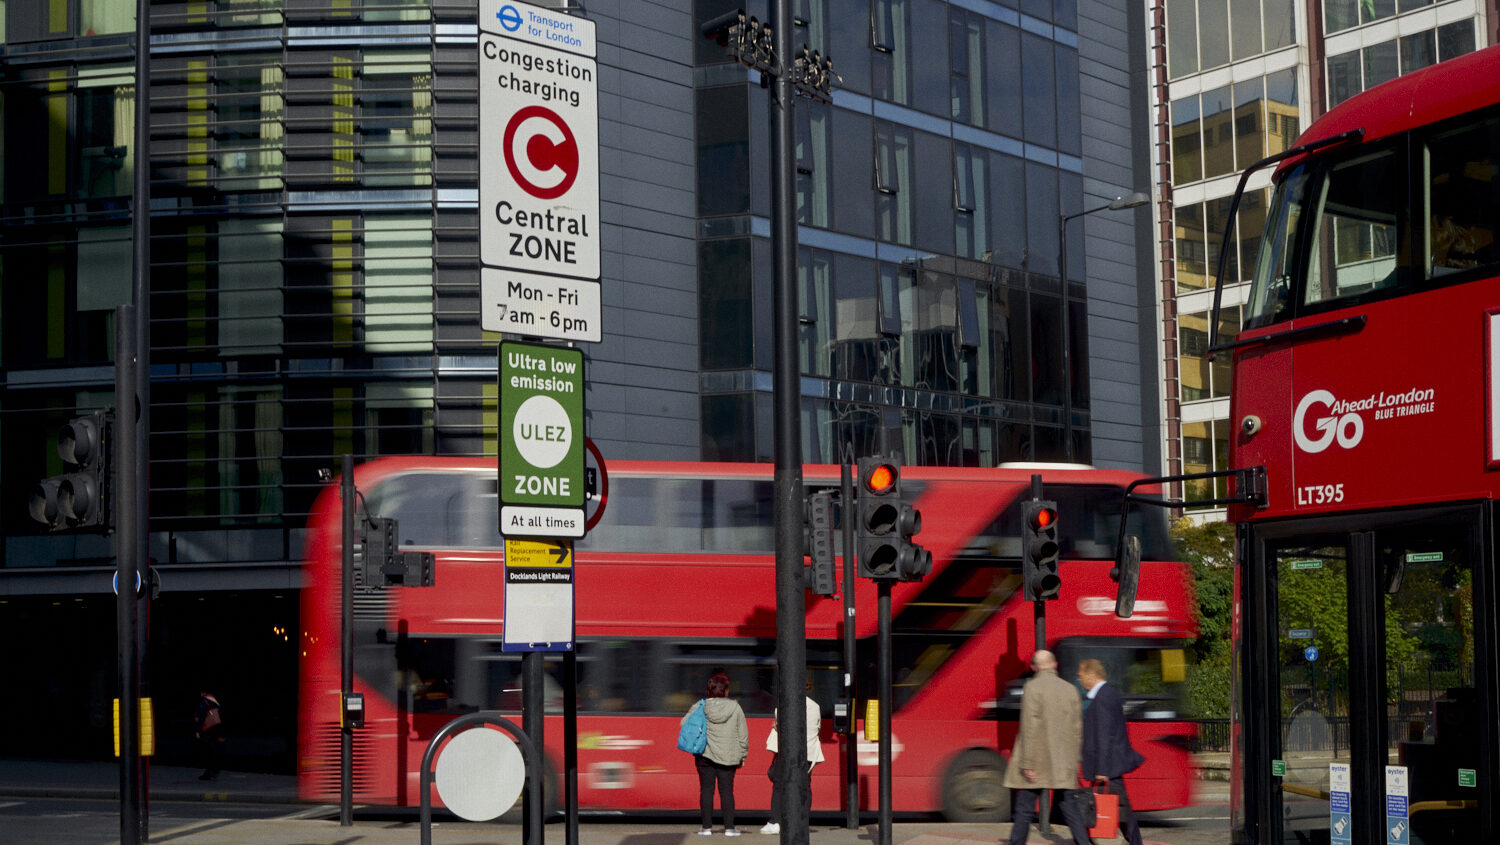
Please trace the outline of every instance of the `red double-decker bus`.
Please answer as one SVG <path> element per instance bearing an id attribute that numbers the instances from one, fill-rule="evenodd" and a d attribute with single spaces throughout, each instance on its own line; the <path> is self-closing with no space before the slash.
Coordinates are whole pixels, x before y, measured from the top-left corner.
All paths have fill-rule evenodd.
<path id="1" fill-rule="evenodd" d="M 1189 744 L 1196 730 L 1183 711 L 1184 641 L 1193 636 L 1186 568 L 1172 559 L 1165 522 L 1155 508 L 1131 513 L 1128 526 L 1146 540 L 1140 592 L 1133 619 L 1114 617 L 1116 587 L 1110 576 L 1122 489 L 1135 475 L 1082 468 L 952 469 L 906 467 L 902 489 L 916 492 L 925 527 L 917 539 L 934 555 L 933 571 L 924 581 L 893 586 L 893 809 L 968 820 L 1007 819 L 1011 802 L 1000 781 L 1016 729 L 1018 682 L 1033 649 L 1033 611 L 1021 596 L 1019 499 L 1029 498 L 1031 473 L 1044 474 L 1046 496 L 1059 502 L 1062 599 L 1048 603 L 1048 643 L 1065 664 L 1097 656 L 1126 692 L 1132 740 L 1149 762 L 1131 776 L 1131 799 L 1142 809 L 1177 807 L 1190 802 Z M 772 725 L 775 625 L 772 466 L 765 464 L 649 463 L 610 463 L 607 508 L 575 553 L 579 803 L 584 810 L 688 810 L 696 807 L 697 783 L 691 757 L 675 748 L 679 717 L 701 696 L 709 673 L 726 670 L 751 726 L 750 754 L 736 785 L 737 805 L 754 810 L 771 804 L 765 739 Z M 356 692 L 364 694 L 365 724 L 354 733 L 354 790 L 360 803 L 419 803 L 419 764 L 430 737 L 452 718 L 477 710 L 519 711 L 520 655 L 503 652 L 503 543 L 497 532 L 496 468 L 492 460 L 388 457 L 358 466 L 354 480 L 369 514 L 398 519 L 403 547 L 435 553 L 435 586 L 355 593 L 353 642 Z M 340 785 L 340 504 L 337 483 L 320 496 L 309 526 L 300 683 L 299 789 L 310 800 L 337 801 Z M 833 704 L 844 694 L 843 599 L 808 596 L 806 618 L 809 694 L 823 706 L 824 763 L 814 773 L 814 810 L 844 808 L 845 747 L 856 735 L 833 730 Z M 875 696 L 876 588 L 863 578 L 855 587 L 858 705 Z M 560 788 L 562 680 L 548 675 L 546 733 L 549 787 Z M 876 806 L 876 746 L 858 739 L 860 800 L 865 809 Z M 838 467 L 808 466 L 804 476 L 809 487 L 837 487 Z"/>
<path id="2" fill-rule="evenodd" d="M 1497 641 L 1497 500 L 1500 496 L 1500 79 L 1500 48 L 1491 48 L 1398 78 L 1346 101 L 1314 123 L 1280 162 L 1241 333 L 1215 348 L 1233 351 L 1231 460 L 1245 501 L 1229 508 L 1238 526 L 1236 772 L 1233 822 L 1236 842 L 1493 842 L 1500 838 L 1496 815 L 1500 773 L 1500 645 Z"/>

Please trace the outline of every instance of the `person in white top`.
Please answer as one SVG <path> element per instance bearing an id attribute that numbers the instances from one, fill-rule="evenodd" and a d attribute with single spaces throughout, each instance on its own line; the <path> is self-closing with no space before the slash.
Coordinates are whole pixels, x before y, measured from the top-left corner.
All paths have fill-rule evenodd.
<path id="1" fill-rule="evenodd" d="M 814 700 L 809 697 L 805 699 L 806 705 L 806 753 L 807 761 L 806 770 L 802 773 L 803 781 L 802 797 L 803 801 L 802 814 L 807 817 L 810 813 L 811 793 L 811 773 L 814 766 L 824 760 L 819 737 L 821 726 L 821 708 Z M 772 727 L 765 746 L 774 756 L 768 773 L 773 783 L 771 801 L 771 820 L 761 828 L 761 833 L 771 835 L 780 833 L 778 817 L 780 806 L 780 794 L 776 768 L 779 760 L 777 727 L 773 717 Z"/>

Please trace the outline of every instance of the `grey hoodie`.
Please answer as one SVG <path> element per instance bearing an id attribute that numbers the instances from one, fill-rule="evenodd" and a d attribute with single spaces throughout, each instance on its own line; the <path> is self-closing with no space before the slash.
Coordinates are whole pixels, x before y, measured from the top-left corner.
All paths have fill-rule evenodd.
<path id="1" fill-rule="evenodd" d="M 706 698 L 704 711 L 707 724 L 706 747 L 703 756 L 716 763 L 728 766 L 741 766 L 748 754 L 748 730 L 745 716 L 738 702 L 726 697 Z"/>

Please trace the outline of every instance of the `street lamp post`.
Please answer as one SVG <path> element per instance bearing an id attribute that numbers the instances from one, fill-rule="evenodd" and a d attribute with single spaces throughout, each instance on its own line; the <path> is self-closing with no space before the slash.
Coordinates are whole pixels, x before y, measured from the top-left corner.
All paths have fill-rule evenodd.
<path id="1" fill-rule="evenodd" d="M 1067 271 L 1067 224 L 1070 220 L 1106 210 L 1114 211 L 1135 208 L 1149 203 L 1151 199 L 1149 194 L 1139 191 L 1124 197 L 1119 197 L 1107 204 L 1072 214 L 1064 214 L 1059 216 L 1059 253 L 1058 262 L 1062 296 L 1062 356 L 1064 381 L 1063 394 L 1065 459 L 1071 462 L 1074 457 L 1072 434 L 1072 387 L 1070 308 L 1070 288 Z"/>

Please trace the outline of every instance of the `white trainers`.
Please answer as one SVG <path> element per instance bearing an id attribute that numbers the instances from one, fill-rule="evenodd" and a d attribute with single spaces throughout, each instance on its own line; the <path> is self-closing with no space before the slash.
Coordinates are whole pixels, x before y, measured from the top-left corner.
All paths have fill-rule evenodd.
<path id="1" fill-rule="evenodd" d="M 773 821 L 768 823 L 760 829 L 760 834 L 773 835 L 780 834 L 780 824 Z"/>
<path id="2" fill-rule="evenodd" d="M 724 835 L 728 837 L 736 837 L 741 836 L 741 832 L 736 828 L 729 828 L 724 831 Z"/>
<path id="3" fill-rule="evenodd" d="M 712 836 L 712 828 L 701 828 L 697 833 L 697 835 L 702 836 Z"/>

